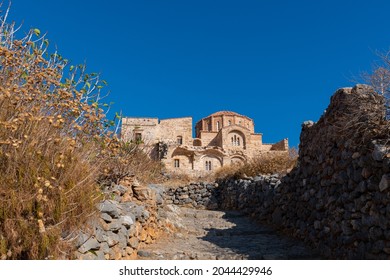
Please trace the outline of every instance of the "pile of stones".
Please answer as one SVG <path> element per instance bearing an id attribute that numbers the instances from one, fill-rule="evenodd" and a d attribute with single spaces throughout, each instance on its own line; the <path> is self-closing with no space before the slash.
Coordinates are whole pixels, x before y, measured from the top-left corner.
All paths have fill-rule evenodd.
<path id="1" fill-rule="evenodd" d="M 97 204 L 98 216 L 92 220 L 89 232 L 80 232 L 76 240 L 77 251 L 75 253 L 75 258 L 85 260 L 92 260 L 96 259 L 101 260 L 108 259 L 112 260 L 125 259 L 136 259 L 142 252 L 142 247 L 153 242 L 161 232 L 169 230 L 170 221 L 167 219 L 170 208 L 163 207 L 162 188 L 156 185 L 142 186 L 134 179 L 120 185 L 114 185 L 106 189 L 105 193 L 108 198 Z"/>

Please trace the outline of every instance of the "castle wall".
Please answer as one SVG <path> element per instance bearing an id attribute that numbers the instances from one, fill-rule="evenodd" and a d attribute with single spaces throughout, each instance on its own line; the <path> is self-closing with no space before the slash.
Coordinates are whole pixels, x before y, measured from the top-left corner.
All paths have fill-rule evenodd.
<path id="1" fill-rule="evenodd" d="M 202 131 L 200 134 L 202 141 L 202 145 L 205 146 L 213 146 L 217 145 L 216 141 L 213 141 L 217 135 L 217 133 L 215 132 L 208 132 Z"/>
<path id="2" fill-rule="evenodd" d="M 288 150 L 288 139 L 284 139 L 280 141 L 272 145 L 272 146 L 271 150 L 286 151 Z"/>
<path id="3" fill-rule="evenodd" d="M 141 133 L 142 141 L 147 144 L 154 144 L 156 139 L 159 135 L 158 120 L 157 118 L 123 118 L 122 121 L 121 138 L 125 141 L 135 141 L 135 133 Z"/>
<path id="4" fill-rule="evenodd" d="M 162 140 L 169 140 L 173 142 L 177 142 L 177 136 L 181 136 L 183 140 L 183 145 L 192 145 L 193 141 L 192 134 L 192 117 L 187 117 L 183 118 L 174 118 L 170 119 L 160 120 L 159 127 L 159 138 Z"/>

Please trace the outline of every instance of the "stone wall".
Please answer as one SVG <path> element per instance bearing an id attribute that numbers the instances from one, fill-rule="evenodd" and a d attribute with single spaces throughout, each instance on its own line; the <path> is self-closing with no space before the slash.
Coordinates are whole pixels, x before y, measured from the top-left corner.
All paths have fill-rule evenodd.
<path id="1" fill-rule="evenodd" d="M 359 86 L 339 90 L 335 93 L 327 110 L 317 123 L 307 122 L 302 127 L 298 166 L 273 186 L 263 185 L 262 180 L 230 180 L 220 181 L 220 204 L 222 208 L 239 209 L 288 233 L 307 242 L 320 250 L 324 257 L 342 259 L 390 259 L 390 145 L 385 145 L 388 140 L 388 124 L 384 120 L 384 110 L 382 98 L 373 93 L 371 89 L 365 86 Z"/>
<path id="2" fill-rule="evenodd" d="M 159 127 L 159 134 L 155 138 L 163 140 L 169 143 L 169 140 L 176 142 L 178 136 L 181 136 L 183 141 L 183 145 L 193 145 L 192 130 L 192 117 L 185 117 L 181 118 L 176 118 L 160 120 Z"/>
<path id="3" fill-rule="evenodd" d="M 167 202 L 192 207 L 208 207 L 208 202 L 212 200 L 217 203 L 211 205 L 220 209 L 237 209 L 290 235 L 303 240 L 318 250 L 324 258 L 339 259 L 390 259 L 390 163 L 389 124 L 384 117 L 384 99 L 366 86 L 358 85 L 353 88 L 340 89 L 332 96 L 330 105 L 317 123 L 307 122 L 303 124 L 300 142 L 298 165 L 288 175 L 281 177 L 277 175 L 248 178 L 219 180 L 215 186 L 207 188 L 208 184 L 194 184 L 168 191 Z"/>
<path id="4" fill-rule="evenodd" d="M 142 248 L 147 244 L 153 243 L 159 235 L 164 232 L 169 232 L 175 228 L 175 221 L 169 218 L 174 214 L 172 209 L 163 205 L 163 189 L 155 185 L 151 185 L 147 187 L 141 186 L 136 181 L 129 184 L 114 185 L 106 190 L 106 195 L 108 199 L 104 200 L 97 205 L 98 215 L 91 220 L 91 225 L 88 231 L 78 233 L 75 244 L 77 249 L 74 258 L 84 260 L 102 260 L 136 259 L 143 254 Z"/>
<path id="5" fill-rule="evenodd" d="M 167 188 L 163 196 L 166 203 L 199 208 L 237 209 L 290 235 L 303 240 L 318 250 L 324 258 L 339 259 L 390 259 L 390 166 L 389 123 L 385 120 L 384 99 L 367 86 L 358 85 L 353 88 L 340 89 L 332 96 L 330 105 L 316 124 L 310 121 L 303 123 L 300 143 L 298 164 L 291 172 L 282 178 L 277 175 L 248 178 L 218 180 L 217 184 L 197 183 L 177 188 Z"/>
<path id="6" fill-rule="evenodd" d="M 200 183 L 192 183 L 188 185 L 180 187 L 176 187 L 166 188 L 164 195 L 165 203 L 170 204 L 181 206 L 192 207 L 202 209 L 218 209 L 219 191 L 218 184 L 216 183 L 198 182 Z"/>
<path id="7" fill-rule="evenodd" d="M 181 136 L 183 145 L 192 145 L 193 138 L 192 137 L 192 117 L 185 117 L 181 118 L 176 118 L 159 120 L 156 118 L 122 118 L 121 138 L 125 141 L 135 141 L 135 133 L 140 133 L 144 143 L 148 145 L 156 144 L 159 140 L 163 140 L 167 143 L 177 144 L 177 136 Z"/>
<path id="8" fill-rule="evenodd" d="M 286 151 L 288 150 L 288 139 L 284 139 L 274 144 L 272 144 L 272 146 L 271 150 Z"/>
<path id="9" fill-rule="evenodd" d="M 127 141 L 135 141 L 135 133 L 141 133 L 142 141 L 147 144 L 155 142 L 155 135 L 159 133 L 158 118 L 123 118 L 122 121 L 121 138 Z"/>

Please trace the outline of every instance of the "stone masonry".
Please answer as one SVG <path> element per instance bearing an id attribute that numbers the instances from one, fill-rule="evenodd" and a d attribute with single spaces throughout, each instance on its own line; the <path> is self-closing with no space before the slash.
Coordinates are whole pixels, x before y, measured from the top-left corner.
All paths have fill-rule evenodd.
<path id="1" fill-rule="evenodd" d="M 192 118 L 190 117 L 159 120 L 156 118 L 123 118 L 122 123 L 121 137 L 123 141 L 132 142 L 143 146 L 150 154 L 152 158 L 161 160 L 164 163 L 167 170 L 172 173 L 182 173 L 199 176 L 207 174 L 223 166 L 227 165 L 244 163 L 249 159 L 257 156 L 262 153 L 275 153 L 288 151 L 288 140 L 284 139 L 277 143 L 273 144 L 265 144 L 262 140 L 262 134 L 255 133 L 253 120 L 245 116 L 229 111 L 220 111 L 202 119 L 195 125 L 196 137 L 193 139 L 192 122 Z"/>
<path id="2" fill-rule="evenodd" d="M 390 259 L 390 150 L 388 129 L 389 124 L 385 117 L 384 100 L 369 87 L 362 85 L 358 85 L 353 88 L 344 88 L 339 90 L 332 96 L 330 105 L 317 123 L 309 121 L 304 123 L 302 129 L 298 163 L 290 173 L 283 177 L 277 175 L 238 179 L 232 178 L 217 181 L 217 184 L 200 184 L 186 186 L 168 191 L 166 199 L 175 204 L 196 207 L 208 207 L 210 201 L 217 201 L 218 209 L 232 209 L 241 211 L 256 219 L 305 242 L 318 250 L 324 258 L 337 259 Z"/>

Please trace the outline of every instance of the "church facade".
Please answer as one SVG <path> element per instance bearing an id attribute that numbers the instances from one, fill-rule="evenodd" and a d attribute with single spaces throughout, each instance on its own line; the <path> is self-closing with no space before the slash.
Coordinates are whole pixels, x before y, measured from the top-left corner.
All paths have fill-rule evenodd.
<path id="1" fill-rule="evenodd" d="M 275 144 L 266 144 L 262 142 L 262 133 L 255 133 L 253 120 L 246 116 L 230 111 L 219 111 L 204 118 L 197 122 L 195 126 L 195 139 L 193 136 L 193 130 L 192 117 L 177 118 L 160 120 L 156 118 L 122 118 L 121 136 L 122 140 L 133 142 L 142 145 L 147 148 L 152 158 L 160 160 L 164 163 L 167 170 L 174 173 L 184 173 L 197 176 L 206 174 L 212 172 L 225 165 L 238 164 L 243 163 L 252 158 L 262 153 L 283 152 L 288 152 L 288 140 L 284 139 Z"/>

